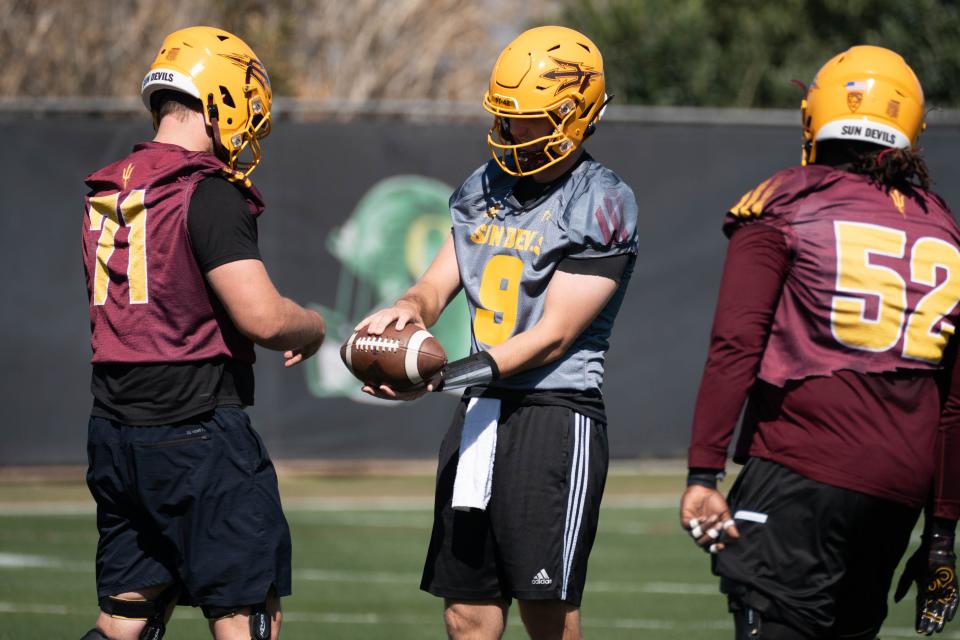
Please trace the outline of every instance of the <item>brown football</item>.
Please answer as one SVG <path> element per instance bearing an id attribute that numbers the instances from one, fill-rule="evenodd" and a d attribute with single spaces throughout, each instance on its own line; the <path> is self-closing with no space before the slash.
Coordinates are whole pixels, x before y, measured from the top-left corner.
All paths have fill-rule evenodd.
<path id="1" fill-rule="evenodd" d="M 369 335 L 365 328 L 353 333 L 341 347 L 340 352 L 342 360 L 353 375 L 366 384 L 376 387 L 385 384 L 398 391 L 410 390 L 436 374 L 446 363 L 446 355 L 440 343 L 427 331 L 411 324 L 406 325 L 403 330 L 397 330 L 391 323 L 380 336 Z"/>

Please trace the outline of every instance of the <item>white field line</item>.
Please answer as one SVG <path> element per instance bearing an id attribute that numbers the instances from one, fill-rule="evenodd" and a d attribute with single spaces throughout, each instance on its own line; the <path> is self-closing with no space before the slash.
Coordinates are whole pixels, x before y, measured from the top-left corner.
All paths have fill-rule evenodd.
<path id="1" fill-rule="evenodd" d="M 93 562 L 67 562 L 55 557 L 24 554 L 8 553 L 0 553 L 0 569 L 48 569 L 69 572 L 93 572 L 94 568 Z"/>
<path id="2" fill-rule="evenodd" d="M 432 512 L 432 498 L 351 498 L 327 497 L 325 498 L 296 498 L 284 499 L 285 511 L 290 513 L 303 512 L 348 511 L 420 512 Z M 0 517 L 89 515 L 95 513 L 95 504 L 91 501 L 63 503 L 0 503 Z M 610 496 L 603 501 L 603 509 L 659 509 L 676 507 L 679 503 L 679 496 L 665 495 L 655 496 Z"/>
<path id="3" fill-rule="evenodd" d="M 388 572 L 373 572 L 303 568 L 293 570 L 294 578 L 302 581 L 334 583 L 391 584 L 417 586 L 421 577 L 418 573 Z M 587 590 L 610 593 L 624 593 L 682 595 L 703 595 L 714 596 L 719 594 L 716 584 L 702 583 L 675 583 L 653 582 L 628 583 L 599 581 L 590 581 L 587 585 Z M 54 557 L 22 554 L 0 553 L 0 569 L 45 569 L 78 573 L 93 572 L 93 563 L 67 562 Z"/>
<path id="4" fill-rule="evenodd" d="M 678 595 L 698 595 L 719 596 L 718 585 L 708 583 L 666 583 L 660 582 L 638 583 L 622 583 L 602 581 L 588 581 L 586 590 L 610 593 L 628 593 Z M 419 583 L 420 575 L 413 573 L 385 572 L 369 572 L 338 570 L 308 569 L 294 569 L 294 578 L 307 581 L 326 582 L 347 582 L 377 584 L 402 584 L 415 585 Z"/>
<path id="5" fill-rule="evenodd" d="M 36 516 L 59 516 L 92 515 L 96 511 L 94 502 L 76 503 L 0 503 L 0 518 L 7 517 Z"/>
<path id="6" fill-rule="evenodd" d="M 364 613 L 325 612 L 321 613 L 286 610 L 284 614 L 284 623 L 300 623 L 378 626 L 382 625 L 441 626 L 440 612 L 435 616 Z M 686 622 L 670 620 L 635 618 L 599 618 L 586 612 L 583 621 L 583 627 L 593 629 L 627 629 L 657 631 L 673 630 L 678 631 L 712 630 L 727 631 L 732 629 L 732 622 L 725 620 L 702 622 Z M 55 605 L 0 602 L 0 613 L 47 615 L 91 615 L 89 610 L 81 610 Z M 881 633 L 884 638 L 917 638 L 915 630 L 907 628 L 883 628 Z M 200 611 L 181 606 L 175 611 L 174 618 L 196 619 L 201 617 Z M 938 637 L 944 640 L 960 640 L 960 632 L 947 631 Z M 509 626 L 515 627 L 521 624 L 517 616 L 511 616 Z"/>

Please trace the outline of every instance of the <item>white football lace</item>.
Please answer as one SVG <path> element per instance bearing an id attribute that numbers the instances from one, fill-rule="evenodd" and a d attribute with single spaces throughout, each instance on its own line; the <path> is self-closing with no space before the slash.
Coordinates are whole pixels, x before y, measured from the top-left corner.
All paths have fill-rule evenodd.
<path id="1" fill-rule="evenodd" d="M 384 352 L 397 352 L 400 346 L 400 341 L 396 339 L 390 339 L 379 336 L 365 336 L 357 339 L 353 345 L 361 351 Z"/>

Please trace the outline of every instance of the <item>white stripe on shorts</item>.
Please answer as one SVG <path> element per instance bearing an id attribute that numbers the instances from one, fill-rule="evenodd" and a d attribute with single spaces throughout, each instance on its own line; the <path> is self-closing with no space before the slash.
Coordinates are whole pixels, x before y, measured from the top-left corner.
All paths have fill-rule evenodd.
<path id="1" fill-rule="evenodd" d="M 739 510 L 734 513 L 733 520 L 742 520 L 765 524 L 768 518 L 767 514 L 754 511 L 744 510 Z"/>
<path id="2" fill-rule="evenodd" d="M 570 485 L 564 534 L 561 600 L 566 598 L 576 545 L 579 535 L 588 483 L 588 478 L 590 435 L 590 420 L 581 414 L 574 413 L 574 445 L 570 475 Z"/>

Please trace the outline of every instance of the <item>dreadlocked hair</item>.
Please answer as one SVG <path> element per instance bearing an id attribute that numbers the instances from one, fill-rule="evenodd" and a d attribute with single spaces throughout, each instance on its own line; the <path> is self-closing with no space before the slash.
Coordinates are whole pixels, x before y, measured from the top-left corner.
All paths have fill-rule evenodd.
<path id="1" fill-rule="evenodd" d="M 830 165 L 867 176 L 875 183 L 887 189 L 895 188 L 906 189 L 913 187 L 929 189 L 932 182 L 925 162 L 919 151 L 912 149 L 900 149 L 854 140 L 822 140 L 817 145 L 817 163 Z"/>
<path id="2" fill-rule="evenodd" d="M 893 187 L 902 186 L 917 186 L 926 190 L 930 189 L 931 181 L 925 161 L 919 153 L 911 148 L 888 148 L 878 152 L 861 156 L 851 166 L 851 172 L 867 175 L 875 182 L 885 186 Z"/>
<path id="3" fill-rule="evenodd" d="M 886 188 L 901 188 L 918 187 L 928 190 L 932 182 L 925 162 L 917 149 L 882 147 L 878 145 L 860 141 L 825 140 L 818 143 L 817 156 L 817 163 L 839 166 L 850 172 L 869 176 L 873 182 Z"/>

